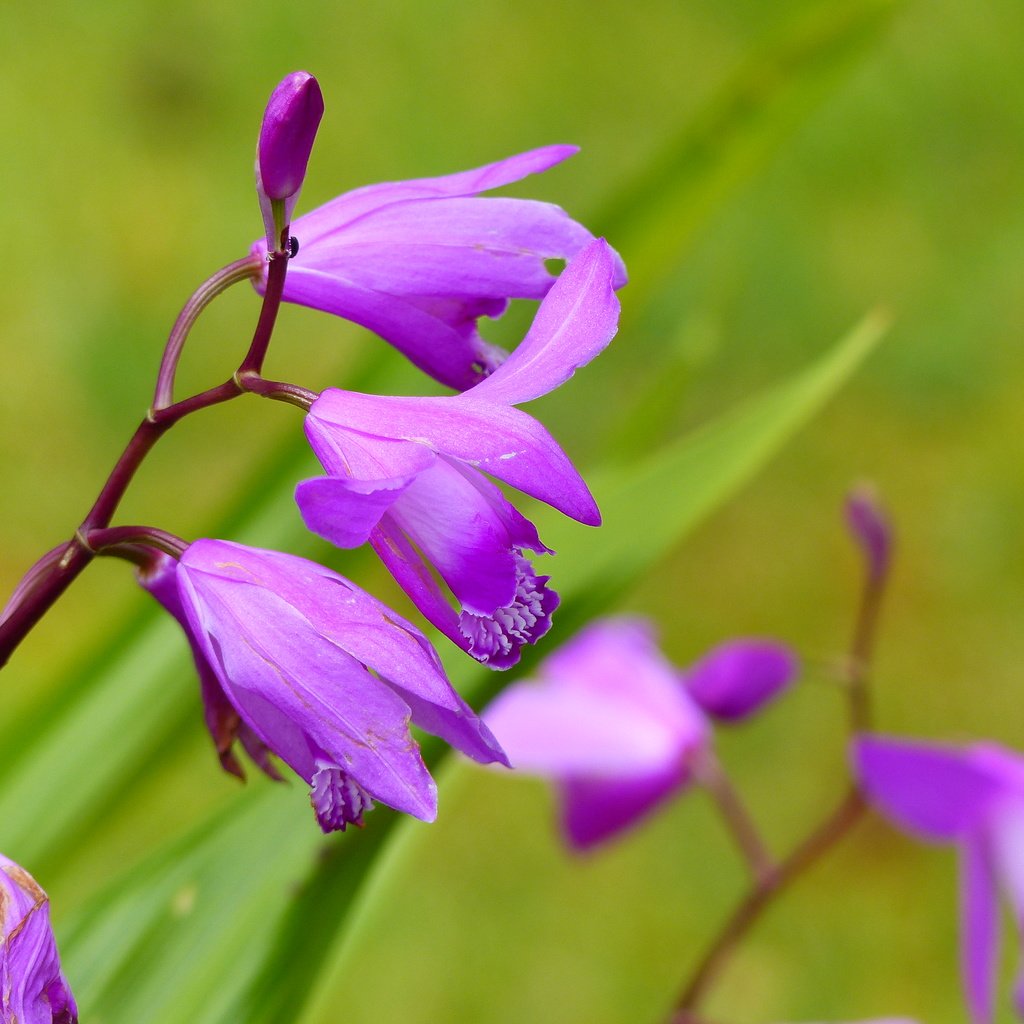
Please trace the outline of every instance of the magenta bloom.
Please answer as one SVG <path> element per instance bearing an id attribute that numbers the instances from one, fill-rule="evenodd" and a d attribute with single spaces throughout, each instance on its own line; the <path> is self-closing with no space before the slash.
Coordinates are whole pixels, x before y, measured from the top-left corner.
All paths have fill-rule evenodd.
<path id="1" fill-rule="evenodd" d="M 267 232 L 267 240 L 274 250 L 279 246 L 279 234 L 289 222 L 304 179 L 309 158 L 324 108 L 322 95 L 316 79 L 306 71 L 289 74 L 273 91 L 265 111 L 257 147 L 256 172 L 257 190 Z M 277 203 L 279 216 L 274 216 Z"/>
<path id="2" fill-rule="evenodd" d="M 274 752 L 310 785 L 313 806 L 324 832 L 360 823 L 375 799 L 427 821 L 436 816 L 436 789 L 409 731 L 410 721 L 442 738 L 476 761 L 508 763 L 490 732 L 452 688 L 432 647 L 417 629 L 344 578 L 306 559 L 217 540 L 200 540 L 190 545 L 178 563 L 164 555 L 141 581 L 185 628 L 201 678 L 207 721 L 226 769 L 241 773 L 230 747 L 237 738 L 259 766 L 276 777 L 267 756 Z"/>
<path id="3" fill-rule="evenodd" d="M 511 760 L 512 767 L 555 780 L 559 789 L 563 829 L 570 847 L 584 850 L 627 829 L 692 781 L 694 764 L 711 741 L 710 723 L 675 669 L 660 652 L 649 623 L 625 618 L 596 621 L 542 663 L 538 681 L 516 684 L 504 691 L 486 712 L 485 719 Z M 740 694 L 744 674 L 738 664 L 746 649 L 750 654 L 751 677 L 756 681 L 762 671 L 758 651 L 739 645 L 724 650 L 734 693 Z M 713 655 L 703 661 L 707 672 Z"/>
<path id="4" fill-rule="evenodd" d="M 306 420 L 307 437 L 328 475 L 299 483 L 295 496 L 307 527 L 341 547 L 357 547 L 368 540 L 426 618 L 477 659 L 497 669 L 517 662 L 521 645 L 534 642 L 547 631 L 558 598 L 524 555 L 524 551 L 547 552 L 533 525 L 514 508 L 485 472 L 591 526 L 601 520 L 590 492 L 565 454 L 538 421 L 511 406 L 549 392 L 605 347 L 617 328 L 618 303 L 613 290 L 615 260 L 603 240 L 596 240 L 573 260 L 542 303 L 526 339 L 493 375 L 463 394 L 443 397 L 378 397 L 328 388 L 312 405 Z M 460 605 L 454 609 L 434 579 L 432 567 Z"/>
<path id="5" fill-rule="evenodd" d="M 0 1024 L 77 1024 L 78 1016 L 75 1002 L 62 972 L 49 917 L 49 902 L 46 895 L 29 873 L 8 858 L 0 855 L 0 987 Z"/>
<path id="6" fill-rule="evenodd" d="M 368 186 L 344 194 L 296 220 L 290 228 L 300 247 L 288 270 L 283 299 L 352 320 L 383 337 L 428 374 L 459 391 L 470 387 L 491 372 L 506 354 L 480 337 L 475 324 L 480 316 L 500 317 L 511 298 L 543 298 L 555 280 L 544 260 L 571 258 L 594 238 L 557 206 L 533 200 L 477 196 L 553 166 L 576 152 L 575 147 L 561 145 L 534 150 L 480 168 L 448 176 Z M 627 280 L 621 260 L 613 256 L 615 288 Z M 253 253 L 265 255 L 267 246 L 261 241 L 254 244 Z"/>
<path id="7" fill-rule="evenodd" d="M 865 735 L 853 747 L 855 769 L 866 796 L 899 826 L 926 840 L 957 843 L 961 853 L 962 971 L 973 1024 L 992 1024 L 997 959 L 999 920 L 997 893 L 1001 890 L 1020 929 L 1024 926 L 1024 758 L 995 744 L 979 744 L 962 749 Z M 1024 973 L 1020 973 L 1015 987 L 1014 1002 L 1018 1016 L 1024 1016 Z"/>

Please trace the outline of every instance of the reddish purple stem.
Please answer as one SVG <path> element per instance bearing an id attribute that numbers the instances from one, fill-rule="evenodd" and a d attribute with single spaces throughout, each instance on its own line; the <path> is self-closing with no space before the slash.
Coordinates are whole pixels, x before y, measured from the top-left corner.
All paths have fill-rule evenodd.
<path id="1" fill-rule="evenodd" d="M 282 236 L 282 251 L 274 254 L 269 264 L 267 284 L 259 318 L 248 353 L 236 373 L 222 384 L 176 403 L 152 409 L 139 425 L 114 467 L 92 508 L 58 558 L 51 552 L 43 572 L 38 571 L 39 563 L 29 572 L 37 577 L 22 589 L 21 598 L 8 609 L 6 617 L 0 620 L 0 669 L 6 664 L 15 649 L 91 561 L 95 555 L 93 539 L 107 529 L 125 493 L 140 465 L 163 434 L 185 416 L 236 397 L 248 391 L 297 404 L 312 398 L 311 393 L 290 385 L 265 382 L 260 375 L 281 300 L 288 262 L 287 255 L 287 229 Z M 166 352 L 161 367 L 162 386 L 158 386 L 158 397 L 172 386 L 175 366 L 182 344 L 173 331 L 168 343 L 171 359 Z M 131 540 L 138 540 L 140 528 L 131 528 L 134 532 Z M 246 261 L 240 261 L 225 270 L 242 267 Z M 200 310 L 213 295 L 203 301 L 196 300 Z"/>

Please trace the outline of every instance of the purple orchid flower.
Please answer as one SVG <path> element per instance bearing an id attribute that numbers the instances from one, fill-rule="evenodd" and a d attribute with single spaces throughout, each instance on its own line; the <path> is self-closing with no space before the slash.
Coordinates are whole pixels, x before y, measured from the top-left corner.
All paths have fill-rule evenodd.
<path id="1" fill-rule="evenodd" d="M 78 1024 L 77 1007 L 61 968 L 55 941 L 49 919 L 49 902 L 46 895 L 29 873 L 8 858 L 0 854 L 0 1024 Z"/>
<path id="2" fill-rule="evenodd" d="M 480 316 L 501 317 L 511 298 L 541 299 L 556 280 L 544 264 L 547 259 L 570 259 L 595 237 L 557 206 L 533 200 L 477 196 L 554 166 L 578 151 L 575 146 L 557 145 L 526 152 L 492 164 L 453 175 L 368 186 L 340 196 L 293 222 L 291 230 L 301 247 L 289 266 L 283 300 L 328 312 L 360 324 L 388 341 L 428 374 L 456 390 L 468 389 L 496 368 L 506 353 L 481 339 L 475 325 Z M 627 282 L 622 260 L 613 255 L 615 288 Z M 251 250 L 262 258 L 268 249 L 261 240 Z M 256 284 L 261 291 L 266 283 L 266 274 Z"/>
<path id="3" fill-rule="evenodd" d="M 1024 927 L 1024 758 L 995 744 L 980 744 L 961 749 L 864 735 L 854 743 L 853 754 L 855 769 L 866 796 L 899 826 L 926 840 L 957 843 L 961 851 L 962 969 L 968 1004 L 974 1024 L 992 1024 L 999 924 L 997 893 L 1000 889 L 1010 905 L 1019 928 Z M 1024 1016 L 1024 972 L 1019 974 L 1013 998 L 1018 1016 Z"/>
<path id="4" fill-rule="evenodd" d="M 524 341 L 494 374 L 461 395 L 437 397 L 379 397 L 328 388 L 312 405 L 305 423 L 308 439 L 328 475 L 299 483 L 295 498 L 309 529 L 344 548 L 369 542 L 426 618 L 472 656 L 494 668 L 506 668 L 518 661 L 521 645 L 534 642 L 548 630 L 558 599 L 522 552 L 549 553 L 532 523 L 522 516 L 481 470 L 549 504 L 584 524 L 597 525 L 601 518 L 589 490 L 563 451 L 536 420 L 511 406 L 536 398 L 561 384 L 605 347 L 617 329 L 618 303 L 614 293 L 615 260 L 604 240 L 595 240 L 572 261 L 545 298 Z M 431 571 L 432 566 L 460 604 L 456 611 L 442 592 Z"/>
<path id="5" fill-rule="evenodd" d="M 436 789 L 409 731 L 410 722 L 442 738 L 476 761 L 508 763 L 492 734 L 451 687 L 435 651 L 417 629 L 340 575 L 305 559 L 218 540 L 196 540 L 177 561 L 161 554 L 140 581 L 183 626 L 191 645 L 202 685 L 207 722 L 226 770 L 242 774 L 230 747 L 237 738 L 258 766 L 275 778 L 268 754 L 275 753 L 310 785 L 313 808 L 324 832 L 362 824 L 362 815 L 376 800 L 429 822 L 436 816 Z"/>
<path id="6" fill-rule="evenodd" d="M 485 712 L 485 719 L 516 768 L 557 781 L 563 830 L 570 848 L 583 851 L 629 828 L 691 782 L 702 754 L 709 749 L 712 737 L 710 723 L 678 673 L 659 650 L 650 623 L 622 617 L 593 623 L 543 662 L 538 681 L 515 684 L 504 691 Z M 726 652 L 736 702 L 744 682 L 739 662 L 745 648 L 739 644 Z M 755 649 L 749 662 L 755 690 L 761 692 L 759 654 Z"/>
<path id="7" fill-rule="evenodd" d="M 258 195 L 267 233 L 267 244 L 275 251 L 281 243 L 281 234 L 289 222 L 303 182 L 310 154 L 324 109 L 322 94 L 316 79 L 307 72 L 299 71 L 289 75 L 275 88 L 266 107 L 259 137 L 255 170 Z"/>

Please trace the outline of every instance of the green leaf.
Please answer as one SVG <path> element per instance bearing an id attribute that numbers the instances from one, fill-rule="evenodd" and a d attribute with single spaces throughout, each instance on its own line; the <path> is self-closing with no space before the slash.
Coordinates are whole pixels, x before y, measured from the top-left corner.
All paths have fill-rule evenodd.
<path id="1" fill-rule="evenodd" d="M 599 231 L 614 242 L 629 266 L 631 307 L 638 310 L 677 264 L 700 230 L 745 183 L 752 179 L 849 71 L 852 64 L 878 36 L 898 6 L 897 0 L 846 0 L 818 5 L 753 51 L 731 79 L 646 168 L 644 172 L 593 220 Z"/>

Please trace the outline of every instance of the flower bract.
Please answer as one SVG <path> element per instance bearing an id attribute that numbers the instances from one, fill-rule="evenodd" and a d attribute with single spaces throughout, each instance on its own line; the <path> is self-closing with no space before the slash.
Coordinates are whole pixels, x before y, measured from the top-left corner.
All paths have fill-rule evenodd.
<path id="1" fill-rule="evenodd" d="M 382 397 L 328 388 L 313 404 L 306 419 L 306 435 L 328 475 L 299 483 L 295 496 L 308 528 L 344 548 L 369 542 L 426 618 L 474 657 L 498 669 L 516 663 L 522 644 L 534 642 L 547 631 L 558 598 L 547 586 L 548 577 L 537 574 L 524 551 L 547 552 L 533 525 L 514 507 L 489 477 L 505 482 L 585 524 L 597 525 L 601 518 L 588 488 L 561 448 L 536 420 L 512 406 L 551 391 L 607 345 L 617 328 L 618 304 L 614 291 L 615 260 L 603 239 L 594 241 L 571 262 L 541 304 L 528 336 L 495 373 L 462 395 L 435 397 Z M 454 608 L 434 577 L 435 572 L 459 605 Z"/>
<path id="2" fill-rule="evenodd" d="M 457 391 L 469 388 L 495 369 L 506 353 L 482 339 L 476 328 L 478 317 L 500 317 L 511 298 L 543 298 L 555 280 L 545 260 L 568 260 L 593 240 L 593 235 L 556 206 L 540 201 L 477 195 L 549 168 L 577 152 L 574 146 L 555 145 L 527 152 L 472 170 L 446 176 L 372 185 L 344 194 L 292 222 L 291 229 L 300 249 L 289 265 L 283 299 L 331 313 L 364 326 L 392 344 L 424 371 Z M 621 260 L 614 256 L 614 281 L 617 288 L 627 280 Z M 258 241 L 252 249 L 258 256 L 266 255 L 266 244 Z"/>
<path id="3" fill-rule="evenodd" d="M 410 722 L 442 738 L 478 762 L 507 760 L 490 732 L 452 688 L 432 647 L 417 629 L 343 577 L 306 559 L 219 540 L 199 540 L 190 545 L 178 562 L 162 555 L 140 580 L 181 623 L 191 643 L 201 680 L 208 724 L 226 769 L 241 771 L 230 747 L 236 738 L 262 768 L 274 774 L 267 755 L 276 754 L 310 785 L 313 807 L 324 832 L 360 823 L 374 799 L 427 821 L 436 815 L 436 789 L 409 731 Z"/>

